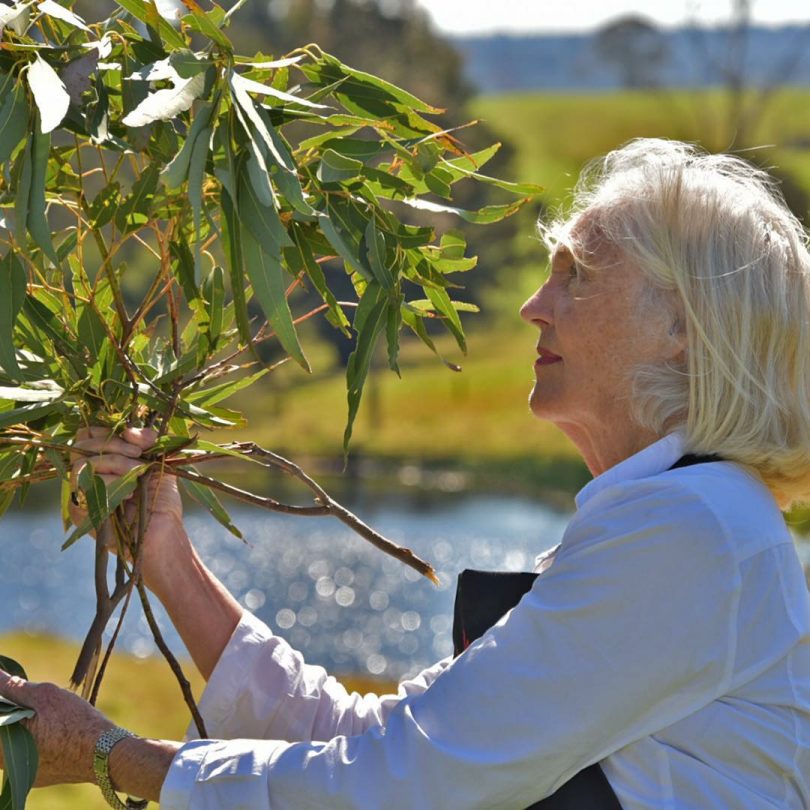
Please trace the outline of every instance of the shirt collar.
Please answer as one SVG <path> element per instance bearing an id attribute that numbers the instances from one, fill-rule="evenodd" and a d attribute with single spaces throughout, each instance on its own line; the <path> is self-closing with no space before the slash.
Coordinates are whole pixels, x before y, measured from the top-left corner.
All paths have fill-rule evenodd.
<path id="1" fill-rule="evenodd" d="M 575 497 L 577 508 L 582 508 L 584 504 L 608 487 L 624 481 L 648 477 L 669 469 L 684 453 L 684 436 L 676 431 L 649 445 L 637 453 L 610 468 L 592 480 L 581 489 Z"/>

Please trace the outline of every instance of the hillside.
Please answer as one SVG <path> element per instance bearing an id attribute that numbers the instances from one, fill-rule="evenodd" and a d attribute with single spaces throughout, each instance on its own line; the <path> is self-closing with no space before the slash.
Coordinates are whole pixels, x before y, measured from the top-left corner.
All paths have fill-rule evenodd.
<path id="1" fill-rule="evenodd" d="M 622 85 L 620 73 L 615 64 L 607 63 L 598 53 L 596 33 L 574 35 L 456 37 L 450 40 L 465 60 L 465 76 L 484 94 L 529 90 L 568 92 L 605 91 L 620 89 Z M 662 59 L 648 79 L 650 85 L 673 88 L 705 88 L 724 84 L 732 50 L 732 33 L 727 29 L 682 28 L 674 30 L 658 29 Z M 757 87 L 779 84 L 810 85 L 810 25 L 773 28 L 753 27 L 746 32 L 742 75 L 747 85 Z"/>

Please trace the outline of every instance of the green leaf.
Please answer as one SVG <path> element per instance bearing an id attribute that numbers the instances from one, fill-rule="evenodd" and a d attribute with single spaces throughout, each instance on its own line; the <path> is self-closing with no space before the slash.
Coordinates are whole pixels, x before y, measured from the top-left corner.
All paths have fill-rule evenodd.
<path id="1" fill-rule="evenodd" d="M 36 387 L 31 384 L 31 387 L 19 386 L 15 387 L 7 386 L 0 386 L 0 400 L 5 400 L 13 402 L 26 402 L 30 403 L 41 402 L 51 402 L 59 398 L 64 393 L 62 388 L 51 382 L 49 384 Z"/>
<path id="2" fill-rule="evenodd" d="M 461 322 L 457 312 L 446 290 L 442 288 L 432 287 L 426 287 L 425 291 L 436 309 L 446 320 L 445 322 L 448 328 L 454 336 L 461 350 L 466 352 L 466 343 Z"/>
<path id="3" fill-rule="evenodd" d="M 350 356 L 346 370 L 348 411 L 347 422 L 344 432 L 344 452 L 347 452 L 352 433 L 354 421 L 357 413 L 376 344 L 386 322 L 387 299 L 380 285 L 375 283 L 370 283 L 365 290 L 355 314 L 354 328 L 357 333 L 357 341 L 355 350 Z"/>
<path id="4" fill-rule="evenodd" d="M 230 382 L 191 392 L 184 397 L 185 401 L 203 407 L 208 407 L 226 399 L 241 390 L 250 386 L 269 371 L 266 367 L 253 374 Z"/>
<path id="5" fill-rule="evenodd" d="M 83 19 L 66 8 L 60 5 L 53 0 L 40 0 L 38 7 L 38 11 L 47 15 L 61 20 L 67 22 L 75 27 L 80 28 L 88 32 L 92 32 Z"/>
<path id="6" fill-rule="evenodd" d="M 184 4 L 192 13 L 183 17 L 182 22 L 210 39 L 224 49 L 228 53 L 232 52 L 233 48 L 232 44 L 228 37 L 222 32 L 209 15 L 200 8 L 194 0 L 183 0 Z"/>
<path id="7" fill-rule="evenodd" d="M 330 109 L 327 105 L 316 103 L 306 98 L 282 91 L 271 85 L 266 85 L 246 78 L 234 72 L 232 78 L 233 82 L 239 86 L 244 92 L 254 92 L 271 97 L 289 104 L 298 104 L 310 109 Z"/>
<path id="8" fill-rule="evenodd" d="M 4 164 L 8 161 L 15 149 L 28 133 L 28 110 L 27 97 L 23 86 L 19 82 L 14 85 L 13 90 L 5 95 L 0 106 L 0 164 Z"/>
<path id="9" fill-rule="evenodd" d="M 243 536 L 239 529 L 234 525 L 228 513 L 222 505 L 215 493 L 209 488 L 198 482 L 185 479 L 180 479 L 180 484 L 192 498 L 206 508 L 216 520 L 228 530 L 232 534 L 238 538 L 243 540 Z"/>
<path id="10" fill-rule="evenodd" d="M 205 298 L 208 318 L 208 335 L 212 346 L 216 345 L 221 333 L 223 324 L 225 292 L 224 287 L 224 274 L 222 266 L 216 265 L 206 279 L 203 285 L 203 294 Z"/>
<path id="11" fill-rule="evenodd" d="M 43 417 L 64 410 L 60 402 L 49 402 L 47 403 L 37 403 L 7 410 L 0 411 L 0 428 L 4 428 L 11 425 L 22 424 L 29 424 Z"/>
<path id="12" fill-rule="evenodd" d="M 9 657 L 0 654 L 0 669 L 11 675 L 28 680 L 28 677 L 23 667 L 15 660 Z"/>
<path id="13" fill-rule="evenodd" d="M 321 267 L 315 260 L 309 243 L 302 229 L 293 228 L 292 235 L 295 246 L 284 250 L 285 261 L 295 275 L 303 269 L 327 305 L 335 320 L 336 325 L 348 334 L 349 321 L 328 285 Z"/>
<path id="14" fill-rule="evenodd" d="M 469 222 L 480 224 L 490 224 L 501 220 L 516 213 L 527 201 L 526 199 L 504 205 L 491 205 L 472 211 L 439 204 L 421 198 L 402 199 L 405 204 L 418 210 L 422 210 L 434 213 L 448 213 L 453 214 Z"/>
<path id="15" fill-rule="evenodd" d="M 336 201 L 329 201 L 326 214 L 320 213 L 318 220 L 318 224 L 329 242 L 350 269 L 359 272 L 367 281 L 371 281 L 375 278 L 375 274 L 368 262 L 365 251 L 361 249 L 361 236 L 365 233 L 368 223 L 356 207 Z"/>
<path id="16" fill-rule="evenodd" d="M 211 130 L 209 126 L 215 103 L 203 101 L 199 106 L 180 150 L 177 154 L 161 171 L 161 177 L 168 188 L 176 188 L 182 185 L 188 174 L 190 164 L 194 147 L 197 139 L 206 131 L 210 139 Z"/>
<path id="17" fill-rule="evenodd" d="M 364 236 L 367 253 L 368 262 L 376 279 L 386 291 L 392 291 L 394 284 L 394 277 L 386 262 L 386 244 L 384 234 L 376 228 L 373 220 L 369 220 Z"/>
<path id="18" fill-rule="evenodd" d="M 353 179 L 359 176 L 364 167 L 363 162 L 345 156 L 331 149 L 326 149 L 322 154 L 320 163 L 317 172 L 317 178 L 324 183 L 339 183 L 343 181 Z"/>
<path id="19" fill-rule="evenodd" d="M 121 203 L 114 218 L 118 227 L 123 233 L 135 230 L 146 223 L 150 217 L 150 207 L 158 187 L 159 175 L 159 167 L 153 163 L 148 166 L 134 183 L 130 195 Z"/>
<path id="20" fill-rule="evenodd" d="M 171 53 L 169 57 L 169 64 L 181 78 L 189 78 L 208 69 L 213 64 L 210 58 L 204 56 L 200 56 L 188 49 L 184 48 Z"/>
<path id="21" fill-rule="evenodd" d="M 118 4 L 138 20 L 144 23 L 156 33 L 164 43 L 172 48 L 186 48 L 187 44 L 182 36 L 174 29 L 170 23 L 161 16 L 153 0 L 115 0 Z"/>
<path id="22" fill-rule="evenodd" d="M 234 72 L 230 72 L 229 79 L 233 98 L 237 105 L 237 112 L 244 113 L 247 120 L 242 123 L 250 135 L 250 127 L 247 122 L 257 131 L 266 147 L 273 156 L 277 165 L 288 172 L 295 172 L 295 165 L 290 156 L 283 150 L 277 148 L 277 140 L 272 133 L 274 129 L 269 121 L 264 119 L 253 101 L 248 94 L 244 86 L 244 79 Z"/>
<path id="23" fill-rule="evenodd" d="M 333 137 L 334 133 L 328 131 L 327 137 L 322 144 L 325 150 L 330 150 L 336 152 L 342 156 L 363 162 L 371 160 L 390 150 L 390 146 L 386 143 L 375 140 L 343 137 Z"/>
<path id="24" fill-rule="evenodd" d="M 70 97 L 63 83 L 54 69 L 37 53 L 26 74 L 26 77 L 40 115 L 40 133 L 48 133 L 54 130 L 64 119 L 70 104 Z"/>
<path id="25" fill-rule="evenodd" d="M 398 296 L 396 300 L 390 301 L 387 310 L 386 333 L 387 337 L 388 359 L 388 364 L 390 369 L 399 375 L 400 371 L 398 365 L 399 341 L 399 333 L 402 325 L 401 302 L 401 296 Z"/>
<path id="26" fill-rule="evenodd" d="M 30 13 L 29 9 L 33 2 L 26 2 L 19 4 L 14 4 L 13 8 L 5 5 L 0 6 L 0 32 L 9 26 L 20 36 L 22 36 L 28 24 Z"/>
<path id="27" fill-rule="evenodd" d="M 194 235 L 195 279 L 199 278 L 201 262 L 201 248 L 200 231 L 203 205 L 202 188 L 205 175 L 205 168 L 209 150 L 209 145 L 212 132 L 212 128 L 208 127 L 201 132 L 194 145 L 189 166 L 188 183 L 188 197 L 192 208 Z"/>
<path id="28" fill-rule="evenodd" d="M 248 316 L 245 291 L 246 285 L 240 225 L 235 206 L 229 193 L 225 192 L 221 197 L 223 216 L 222 226 L 225 238 L 225 250 L 233 299 L 235 319 L 243 345 L 251 345 L 250 325 Z"/>
<path id="29" fill-rule="evenodd" d="M 56 266 L 60 263 L 53 246 L 50 227 L 46 215 L 46 207 L 45 188 L 51 139 L 50 134 L 42 133 L 35 130 L 32 137 L 31 150 L 32 172 L 27 225 L 30 233 L 36 243 L 44 253 Z"/>
<path id="30" fill-rule="evenodd" d="M 255 239 L 248 228 L 243 226 L 241 230 L 241 239 L 245 272 L 251 283 L 255 297 L 285 351 L 308 372 L 311 370 L 299 342 L 286 296 L 286 286 L 281 263 L 281 252 L 278 246 L 273 253 L 265 251 L 264 246 Z"/>
<path id="31" fill-rule="evenodd" d="M 251 136 L 250 143 L 250 154 L 246 162 L 246 167 L 252 189 L 261 204 L 267 207 L 277 208 L 280 204 L 276 192 L 271 183 L 268 170 L 265 161 L 263 151 Z"/>
<path id="32" fill-rule="evenodd" d="M 27 278 L 24 270 L 14 251 L 9 250 L 0 262 L 0 288 L 6 292 L 0 296 L 0 365 L 5 373 L 14 379 L 18 379 L 20 374 L 13 337 L 14 324 L 23 304 L 26 292 Z"/>
<path id="33" fill-rule="evenodd" d="M 283 225 L 275 208 L 262 203 L 250 178 L 248 160 L 241 165 L 238 177 L 238 188 L 239 210 L 240 219 L 264 250 L 272 254 L 277 252 L 283 247 L 291 247 L 293 243 Z"/>
<path id="34" fill-rule="evenodd" d="M 135 467 L 116 480 L 111 486 L 105 488 L 106 502 L 99 499 L 98 503 L 106 503 L 106 513 L 100 509 L 94 516 L 100 524 L 94 524 L 89 516 L 83 523 L 77 526 L 62 546 L 62 550 L 67 549 L 81 537 L 92 529 L 94 525 L 100 525 L 120 504 L 134 492 L 139 476 L 147 469 L 147 465 L 142 464 Z"/>
<path id="35" fill-rule="evenodd" d="M 87 209 L 91 227 L 95 229 L 100 229 L 109 222 L 116 213 L 120 199 L 120 184 L 116 181 L 113 182 L 103 187 L 88 206 Z"/>
<path id="36" fill-rule="evenodd" d="M 2 744 L 4 763 L 4 771 L 6 779 L 2 795 L 0 799 L 0 806 L 5 800 L 12 810 L 23 810 L 27 796 L 34 783 L 39 763 L 39 759 L 33 736 L 26 728 L 18 724 L 7 726 L 0 726 L 0 744 Z"/>
<path id="37" fill-rule="evenodd" d="M 0 726 L 8 726 L 18 722 L 21 720 L 30 718 L 34 716 L 35 712 L 28 708 L 19 707 L 14 704 L 7 703 L 4 699 L 0 699 Z"/>
<path id="38" fill-rule="evenodd" d="M 333 56 L 324 53 L 314 66 L 301 66 L 301 70 L 312 80 L 324 83 L 332 83 L 341 79 L 346 79 L 340 87 L 341 93 L 353 99 L 363 101 L 365 110 L 376 116 L 379 107 L 371 102 L 380 102 L 410 109 L 425 113 L 436 114 L 443 112 L 440 108 L 432 107 L 406 91 L 374 75 L 348 67 Z"/>
<path id="39" fill-rule="evenodd" d="M 78 478 L 78 486 L 85 494 L 87 502 L 87 509 L 89 518 L 94 528 L 98 528 L 110 513 L 106 487 L 102 478 L 94 473 L 90 464 L 85 464 L 82 468 Z"/>
<path id="40" fill-rule="evenodd" d="M 122 123 L 131 127 L 141 127 L 154 121 L 171 119 L 191 108 L 195 99 L 201 96 L 205 88 L 205 74 L 198 74 L 186 79 L 179 77 L 173 81 L 173 87 L 158 90 L 151 93 L 132 111 L 122 119 Z"/>
<path id="41" fill-rule="evenodd" d="M 26 232 L 28 217 L 32 172 L 32 161 L 31 157 L 32 145 L 30 140 L 20 153 L 15 165 L 15 172 L 17 176 L 17 189 L 14 200 L 15 210 L 15 227 L 17 238 L 23 246 L 27 244 Z"/>

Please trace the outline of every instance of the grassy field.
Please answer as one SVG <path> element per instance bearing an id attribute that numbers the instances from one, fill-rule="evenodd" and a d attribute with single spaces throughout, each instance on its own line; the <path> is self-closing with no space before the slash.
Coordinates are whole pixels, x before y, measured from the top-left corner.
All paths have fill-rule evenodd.
<path id="1" fill-rule="evenodd" d="M 637 137 L 666 137 L 695 142 L 714 152 L 740 148 L 729 123 L 728 97 L 719 90 L 693 91 L 656 90 L 598 94 L 565 95 L 524 93 L 480 97 L 471 110 L 516 147 L 515 175 L 521 180 L 543 184 L 552 205 L 562 199 L 587 161 Z M 790 171 L 801 186 L 810 190 L 810 90 L 801 88 L 783 88 L 771 94 L 749 126 L 746 147 L 767 165 Z M 753 110 L 756 103 L 753 95 L 747 100 Z"/>
<path id="2" fill-rule="evenodd" d="M 188 723 L 188 715 L 177 685 L 168 667 L 162 660 L 137 658 L 117 654 L 112 657 L 97 707 L 117 723 L 145 737 L 168 739 L 182 739 Z M 52 637 L 16 633 L 0 636 L 0 653 L 14 658 L 24 665 L 31 680 L 66 684 L 78 651 L 78 646 Z M 26 804 L 27 810 L 103 810 L 108 806 L 95 785 L 68 785 L 34 790 Z M 354 678 L 343 680 L 348 688 L 362 692 L 374 691 L 380 693 L 389 691 L 395 686 L 388 682 Z M 191 664 L 183 666 L 196 695 L 201 694 L 202 682 Z"/>

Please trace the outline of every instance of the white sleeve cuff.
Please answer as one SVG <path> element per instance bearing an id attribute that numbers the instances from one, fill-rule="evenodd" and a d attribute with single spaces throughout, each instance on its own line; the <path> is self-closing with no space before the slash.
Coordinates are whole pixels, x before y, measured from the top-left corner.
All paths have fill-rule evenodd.
<path id="1" fill-rule="evenodd" d="M 248 807 L 252 810 L 270 810 L 267 782 L 267 775 L 274 760 L 288 744 L 276 741 L 238 740 L 227 741 L 215 740 L 197 740 L 185 744 L 175 755 L 161 790 L 160 801 L 161 810 L 218 810 L 222 808 Z"/>

